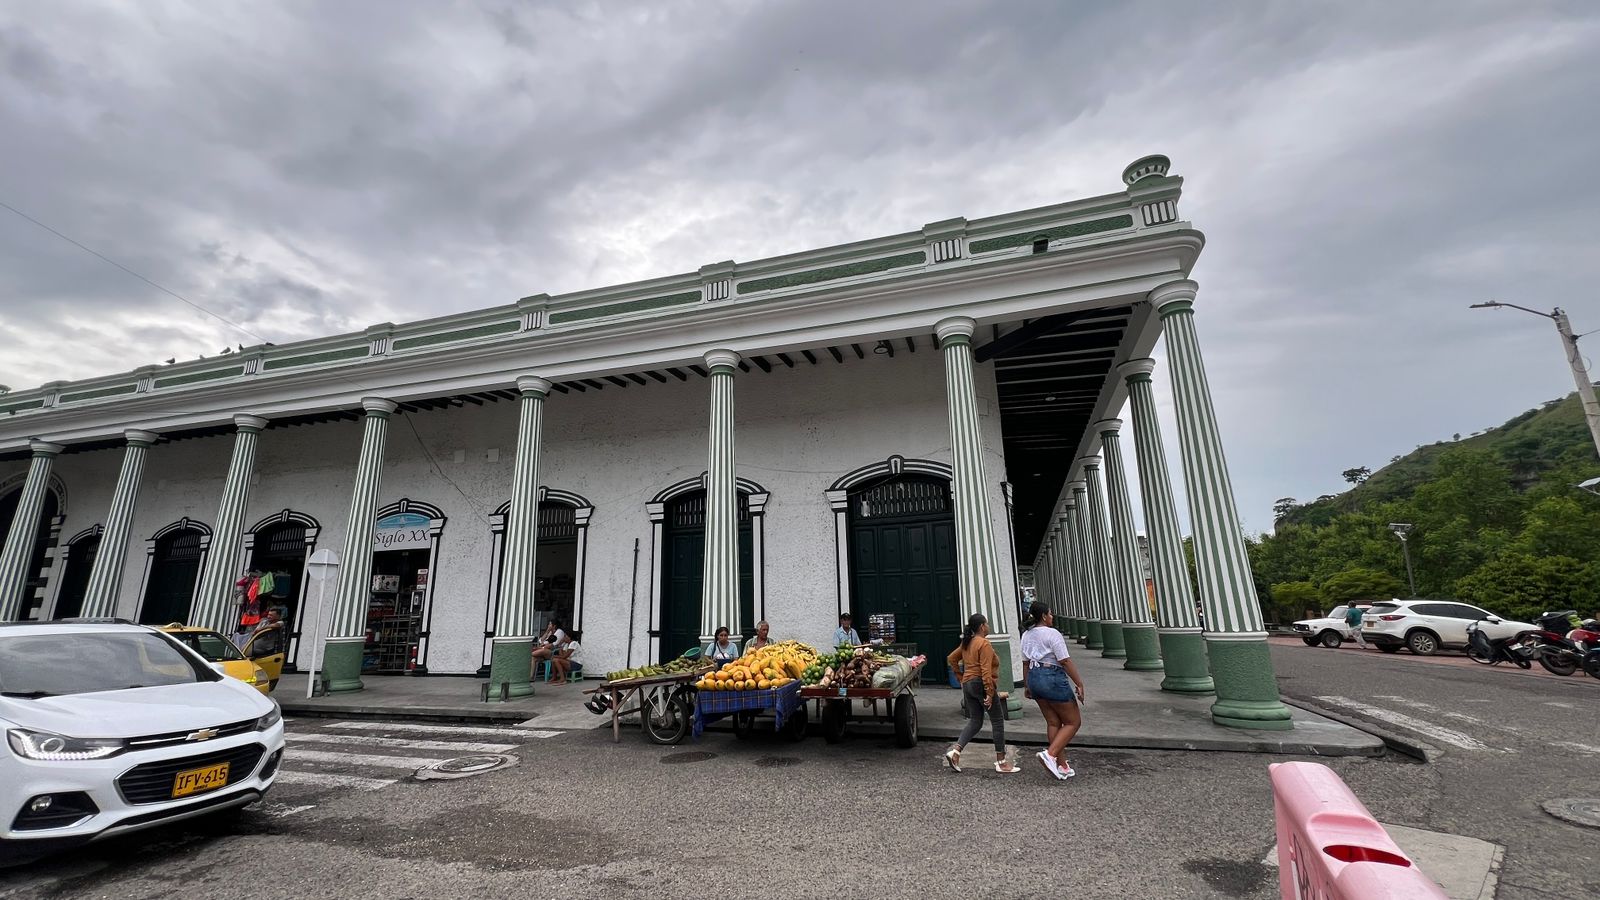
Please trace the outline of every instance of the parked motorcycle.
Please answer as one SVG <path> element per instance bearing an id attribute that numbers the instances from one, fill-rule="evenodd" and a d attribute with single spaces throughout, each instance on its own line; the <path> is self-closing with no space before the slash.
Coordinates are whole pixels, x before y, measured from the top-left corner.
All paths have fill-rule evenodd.
<path id="1" fill-rule="evenodd" d="M 1600 621 L 1589 619 L 1583 622 L 1581 627 L 1569 631 L 1566 637 L 1583 654 L 1581 663 L 1585 673 L 1600 680 Z"/>
<path id="2" fill-rule="evenodd" d="M 1524 669 L 1531 668 L 1532 661 L 1538 653 L 1534 644 L 1526 639 L 1526 633 L 1500 638 L 1491 638 L 1480 629 L 1480 622 L 1474 621 L 1467 625 L 1468 641 L 1466 651 L 1468 657 L 1478 663 L 1493 666 L 1505 661 Z"/>
<path id="3" fill-rule="evenodd" d="M 1527 633 L 1531 639 L 1539 662 L 1546 670 L 1556 675 L 1571 676 L 1583 665 L 1588 648 L 1581 648 L 1568 637 L 1569 632 L 1575 631 L 1576 614 L 1574 610 L 1544 612 L 1536 620 L 1540 630 Z"/>

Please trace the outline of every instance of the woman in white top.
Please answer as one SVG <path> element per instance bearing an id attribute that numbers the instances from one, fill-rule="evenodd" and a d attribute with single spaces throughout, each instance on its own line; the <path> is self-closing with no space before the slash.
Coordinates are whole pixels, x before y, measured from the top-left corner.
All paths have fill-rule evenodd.
<path id="1" fill-rule="evenodd" d="M 582 660 L 582 651 L 579 632 L 573 631 L 563 646 L 557 650 L 551 661 L 553 669 L 552 680 L 558 683 L 566 683 L 569 673 L 576 672 L 581 676 L 583 667 Z"/>
<path id="2" fill-rule="evenodd" d="M 1074 776 L 1075 772 L 1065 758 L 1065 747 L 1081 727 L 1080 701 L 1086 697 L 1081 677 L 1072 661 L 1064 638 L 1053 626 L 1053 614 L 1045 602 L 1036 599 L 1030 606 L 1020 647 L 1023 658 L 1025 696 L 1036 701 L 1047 723 L 1049 743 L 1047 749 L 1037 754 L 1045 768 L 1061 781 Z"/>

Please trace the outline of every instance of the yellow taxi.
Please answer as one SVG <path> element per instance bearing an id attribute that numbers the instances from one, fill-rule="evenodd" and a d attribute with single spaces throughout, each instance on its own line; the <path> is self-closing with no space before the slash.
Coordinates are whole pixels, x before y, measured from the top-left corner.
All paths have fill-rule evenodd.
<path id="1" fill-rule="evenodd" d="M 181 642 L 210 662 L 219 663 L 226 674 L 252 685 L 263 694 L 270 694 L 280 678 L 285 661 L 283 625 L 275 625 L 255 633 L 242 650 L 225 636 L 211 629 L 173 623 L 158 628 Z"/>

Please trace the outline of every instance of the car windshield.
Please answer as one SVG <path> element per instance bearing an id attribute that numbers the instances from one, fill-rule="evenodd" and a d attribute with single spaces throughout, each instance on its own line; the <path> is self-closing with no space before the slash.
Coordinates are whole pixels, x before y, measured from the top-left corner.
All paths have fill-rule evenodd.
<path id="1" fill-rule="evenodd" d="M 1369 614 L 1377 614 L 1390 612 L 1399 608 L 1398 604 L 1387 602 L 1373 604 L 1365 611 Z"/>
<path id="2" fill-rule="evenodd" d="M 216 675 L 161 636 L 147 632 L 82 632 L 46 634 L 15 634 L 0 636 L 0 696 L 32 698 L 190 683 L 215 680 Z"/>
<path id="3" fill-rule="evenodd" d="M 206 660 L 212 662 L 236 661 L 245 659 L 241 651 L 230 641 L 216 632 L 168 632 L 170 636 L 181 642 L 198 653 Z"/>

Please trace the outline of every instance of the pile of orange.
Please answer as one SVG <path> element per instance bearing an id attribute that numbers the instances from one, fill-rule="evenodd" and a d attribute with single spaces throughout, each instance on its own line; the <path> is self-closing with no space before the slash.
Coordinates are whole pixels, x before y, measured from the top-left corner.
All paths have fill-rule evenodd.
<path id="1" fill-rule="evenodd" d="M 781 687 L 789 683 L 793 679 L 775 667 L 757 668 L 741 664 L 737 661 L 709 674 L 695 684 L 699 690 L 722 691 L 764 690 Z"/>

